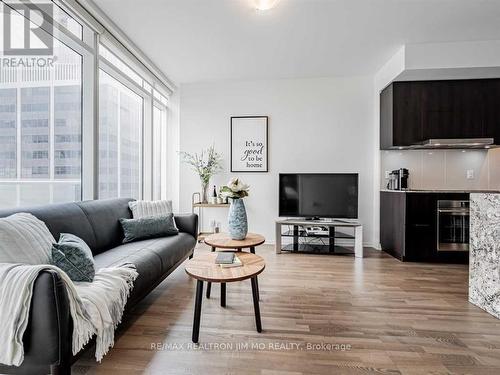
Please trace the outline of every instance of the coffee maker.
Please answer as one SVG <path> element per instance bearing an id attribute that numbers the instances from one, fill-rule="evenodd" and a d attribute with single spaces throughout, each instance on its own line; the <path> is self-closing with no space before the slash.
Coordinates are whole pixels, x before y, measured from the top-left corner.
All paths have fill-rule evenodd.
<path id="1" fill-rule="evenodd" d="M 399 168 L 401 169 L 391 171 L 389 175 L 389 180 L 387 185 L 387 189 L 392 190 L 404 190 L 408 189 L 408 183 L 409 173 L 408 169 L 404 168 Z"/>

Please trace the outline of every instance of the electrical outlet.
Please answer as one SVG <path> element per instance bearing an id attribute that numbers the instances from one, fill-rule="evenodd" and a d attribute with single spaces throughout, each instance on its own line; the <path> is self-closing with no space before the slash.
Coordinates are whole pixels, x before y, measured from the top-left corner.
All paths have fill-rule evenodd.
<path id="1" fill-rule="evenodd" d="M 470 180 L 474 179 L 474 171 L 472 168 L 471 170 L 467 170 L 466 173 L 466 177 L 469 181 Z"/>
<path id="2" fill-rule="evenodd" d="M 385 171 L 385 179 L 389 179 L 390 175 L 390 171 Z"/>

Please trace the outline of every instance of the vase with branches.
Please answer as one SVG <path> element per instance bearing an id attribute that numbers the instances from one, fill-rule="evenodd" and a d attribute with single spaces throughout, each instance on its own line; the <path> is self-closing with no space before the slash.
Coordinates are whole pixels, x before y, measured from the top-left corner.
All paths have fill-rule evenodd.
<path id="1" fill-rule="evenodd" d="M 201 184 L 201 195 L 202 203 L 207 203 L 207 196 L 209 184 L 212 177 L 222 170 L 222 156 L 216 151 L 213 145 L 208 148 L 201 151 L 201 153 L 197 153 L 179 152 L 183 162 L 190 166 L 199 176 Z"/>

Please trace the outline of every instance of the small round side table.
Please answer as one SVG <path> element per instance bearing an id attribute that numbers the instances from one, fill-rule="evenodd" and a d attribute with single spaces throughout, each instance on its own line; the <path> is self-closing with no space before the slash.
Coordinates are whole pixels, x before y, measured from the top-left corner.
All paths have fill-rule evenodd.
<path id="1" fill-rule="evenodd" d="M 218 254 L 212 253 L 208 253 L 199 255 L 195 255 L 192 259 L 187 261 L 185 269 L 186 273 L 197 280 L 194 317 L 192 335 L 192 341 L 198 344 L 203 291 L 203 282 L 216 282 L 221 283 L 221 293 L 224 288 L 224 302 L 221 298 L 221 305 L 225 307 L 225 285 L 229 282 L 234 282 L 251 279 L 252 293 L 257 333 L 262 331 L 258 294 L 257 275 L 261 273 L 265 267 L 265 261 L 259 256 L 251 253 L 243 252 L 237 252 L 236 254 L 242 263 L 241 267 L 224 268 L 214 262 Z"/>
<path id="2" fill-rule="evenodd" d="M 217 248 L 222 249 L 233 249 L 239 251 L 246 248 L 249 248 L 251 253 L 255 253 L 255 247 L 260 245 L 264 243 L 265 239 L 262 235 L 253 233 L 248 233 L 245 239 L 241 240 L 234 240 L 226 233 L 216 233 L 206 237 L 204 241 L 206 244 L 212 247 L 212 251 L 215 251 Z"/>
<path id="3" fill-rule="evenodd" d="M 243 251 L 241 250 L 248 248 L 251 253 L 255 254 L 255 247 L 259 246 L 265 242 L 264 236 L 254 233 L 248 233 L 245 239 L 241 240 L 234 240 L 226 233 L 220 232 L 222 233 L 217 233 L 207 236 L 203 241 L 212 248 L 212 253 L 218 249 L 229 250 Z M 207 282 L 206 298 L 210 298 L 211 290 L 211 282 Z M 221 300 L 222 302 L 222 298 L 225 300 L 225 284 L 221 284 Z M 260 299 L 259 293 L 257 293 L 258 299 Z M 258 286 L 257 277 L 256 282 Z M 222 293 L 224 293 L 224 297 L 223 298 Z"/>

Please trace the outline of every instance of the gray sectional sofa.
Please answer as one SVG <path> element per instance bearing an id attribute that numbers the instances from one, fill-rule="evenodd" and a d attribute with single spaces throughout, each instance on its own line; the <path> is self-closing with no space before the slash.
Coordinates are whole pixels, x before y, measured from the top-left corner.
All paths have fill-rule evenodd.
<path id="1" fill-rule="evenodd" d="M 139 274 L 127 304 L 126 312 L 160 283 L 187 258 L 192 256 L 196 242 L 198 227 L 198 219 L 196 215 L 175 215 L 175 220 L 180 232 L 174 236 L 146 240 L 122 244 L 123 233 L 118 219 L 133 217 L 127 203 L 133 199 L 115 199 L 88 201 L 0 211 L 0 217 L 5 217 L 18 212 L 28 212 L 45 222 L 57 241 L 61 233 L 71 233 L 85 240 L 92 250 L 97 268 L 119 265 L 125 263 L 134 263 Z M 9 367 L 0 365 L 0 373 L 31 374 L 71 374 L 71 364 L 79 357 L 71 354 L 72 324 L 66 292 L 57 273 L 52 271 L 43 271 L 35 281 L 29 323 L 24 336 L 25 359 L 21 367 Z"/>

